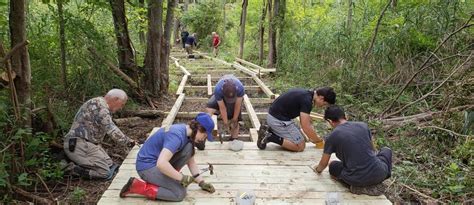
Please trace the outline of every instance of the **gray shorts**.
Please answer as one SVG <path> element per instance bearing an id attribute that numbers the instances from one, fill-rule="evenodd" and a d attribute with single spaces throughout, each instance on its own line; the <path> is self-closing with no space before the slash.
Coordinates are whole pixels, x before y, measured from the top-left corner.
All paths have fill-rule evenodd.
<path id="1" fill-rule="evenodd" d="M 211 108 L 216 110 L 216 113 L 213 114 L 218 115 L 220 115 L 219 108 L 217 101 L 214 95 L 212 95 L 210 99 L 208 101 L 206 106 L 208 107 L 206 108 Z M 235 103 L 226 103 L 224 99 L 224 105 L 225 103 L 227 113 L 227 117 L 229 120 L 233 118 Z M 242 113 L 241 115 L 242 106 L 238 117 L 239 122 L 240 121 L 242 121 Z"/>
<path id="2" fill-rule="evenodd" d="M 298 144 L 304 141 L 305 139 L 301 132 L 299 127 L 297 126 L 295 122 L 291 120 L 289 121 L 283 121 L 276 118 L 269 114 L 268 113 L 266 120 L 267 124 L 271 129 L 272 132 L 278 136 L 291 141 L 292 142 L 296 144 Z"/>

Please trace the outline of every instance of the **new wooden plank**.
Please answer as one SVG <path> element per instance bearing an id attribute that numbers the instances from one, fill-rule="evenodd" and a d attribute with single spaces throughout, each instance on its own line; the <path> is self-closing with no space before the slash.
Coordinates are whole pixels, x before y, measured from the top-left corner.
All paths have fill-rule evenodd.
<path id="1" fill-rule="evenodd" d="M 209 90 L 211 94 L 210 95 L 212 95 L 212 89 L 216 88 L 214 87 L 216 86 L 211 86 L 205 85 L 207 86 L 197 85 L 188 85 L 183 87 L 187 90 L 207 90 L 208 94 L 209 94 Z M 245 90 L 248 91 L 255 91 L 257 92 L 261 90 L 261 87 L 259 86 L 245 86 Z"/>
<path id="2" fill-rule="evenodd" d="M 181 106 L 183 101 L 184 101 L 185 94 L 183 93 L 184 94 L 180 94 L 172 108 L 170 112 L 167 116 L 162 122 L 161 128 L 162 127 L 173 125 L 172 124 L 175 118 L 177 113 Z"/>
<path id="3" fill-rule="evenodd" d="M 257 142 L 258 136 L 258 129 L 254 128 L 250 128 L 249 130 L 252 142 Z"/>
<path id="4" fill-rule="evenodd" d="M 253 71 L 252 71 L 245 67 L 241 65 L 236 62 L 235 61 L 232 65 L 232 67 L 233 67 L 251 76 L 257 75 L 257 73 Z"/>
<path id="5" fill-rule="evenodd" d="M 183 75 L 182 79 L 176 92 L 176 95 L 180 95 L 183 94 L 183 91 L 185 87 L 186 81 L 187 83 L 188 75 Z"/>
<path id="6" fill-rule="evenodd" d="M 255 81 L 261 88 L 266 95 L 271 99 L 275 99 L 275 94 L 268 88 L 269 87 L 265 85 L 261 79 L 256 76 L 252 76 Z"/>
<path id="7" fill-rule="evenodd" d="M 211 76 L 209 73 L 207 76 L 207 83 L 208 95 L 211 96 L 213 92 L 212 91 L 213 87 L 212 86 Z"/>
<path id="8" fill-rule="evenodd" d="M 250 102 L 253 104 L 269 104 L 269 107 L 273 100 L 275 99 L 263 98 L 249 98 Z M 187 102 L 207 102 L 209 99 L 210 98 L 198 97 L 186 97 L 185 100 Z M 313 114 L 312 112 L 311 114 Z"/>
<path id="9" fill-rule="evenodd" d="M 184 66 L 180 65 L 178 66 L 184 74 L 189 76 L 190 74 L 191 76 L 191 73 L 187 71 L 187 70 Z"/>
<path id="10" fill-rule="evenodd" d="M 178 112 L 177 116 L 175 117 L 179 118 L 183 118 L 190 119 L 188 118 L 193 118 L 200 112 Z M 255 113 L 259 119 L 266 119 L 267 113 L 268 112 L 255 112 Z M 242 112 L 242 117 L 247 118 L 249 117 L 249 113 L 247 112 Z M 164 112 L 164 114 L 168 114 L 170 112 Z"/>
<path id="11" fill-rule="evenodd" d="M 265 69 L 262 67 L 247 61 L 239 58 L 235 58 L 237 62 L 242 63 L 240 64 L 244 64 L 250 67 L 248 68 L 251 69 L 258 74 L 259 73 L 261 73 L 258 71 Z"/>
<path id="12" fill-rule="evenodd" d="M 215 125 L 212 133 L 214 137 L 215 135 L 215 138 L 218 134 L 218 126 L 217 115 L 212 115 L 212 119 Z"/>
<path id="13" fill-rule="evenodd" d="M 253 128 L 259 129 L 260 127 L 260 122 L 257 116 L 249 99 L 247 95 L 245 93 L 244 98 L 244 103 L 247 111 L 250 117 L 251 123 L 252 121 Z"/>

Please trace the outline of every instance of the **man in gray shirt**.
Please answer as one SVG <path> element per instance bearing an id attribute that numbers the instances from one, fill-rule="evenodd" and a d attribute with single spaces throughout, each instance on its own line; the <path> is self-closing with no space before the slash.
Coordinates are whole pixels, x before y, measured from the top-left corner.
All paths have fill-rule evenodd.
<path id="1" fill-rule="evenodd" d="M 351 192 L 356 194 L 379 195 L 383 193 L 377 191 L 378 187 L 383 181 L 391 176 L 392 162 L 392 151 L 386 147 L 382 148 L 377 154 L 372 143 L 371 133 L 366 123 L 347 121 L 343 109 L 335 105 L 329 107 L 325 110 L 324 119 L 327 120 L 334 129 L 328 136 L 325 141 L 324 152 L 319 163 L 315 169 L 316 173 L 321 173 L 327 166 L 332 153 L 336 153 L 336 156 L 342 161 L 331 161 L 329 164 L 329 172 L 331 177 L 350 186 Z"/>

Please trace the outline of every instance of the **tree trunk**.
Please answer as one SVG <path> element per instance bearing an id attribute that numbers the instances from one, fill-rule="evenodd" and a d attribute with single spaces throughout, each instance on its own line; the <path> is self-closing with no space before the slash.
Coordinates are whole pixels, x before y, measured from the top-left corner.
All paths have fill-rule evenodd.
<path id="1" fill-rule="evenodd" d="M 187 11 L 188 10 L 189 2 L 191 0 L 184 0 L 184 11 Z"/>
<path id="2" fill-rule="evenodd" d="M 137 67 L 135 61 L 134 53 L 132 49 L 131 42 L 129 35 L 126 17 L 125 9 L 124 0 L 109 0 L 112 12 L 114 23 L 114 28 L 117 42 L 118 50 L 119 67 L 129 76 L 136 81 L 138 77 L 137 72 Z"/>
<path id="3" fill-rule="evenodd" d="M 247 12 L 248 0 L 243 0 L 242 3 L 242 8 L 240 26 L 241 26 L 240 31 L 240 44 L 238 57 L 242 59 L 243 57 L 244 48 L 245 36 L 245 30 L 246 18 Z"/>
<path id="4" fill-rule="evenodd" d="M 151 93 L 155 95 L 159 95 L 160 77 L 159 73 L 161 56 L 160 56 L 162 33 L 162 16 L 163 4 L 162 0 L 150 0 L 148 3 L 148 24 L 147 47 L 144 63 L 145 80 L 145 86 L 147 90 Z"/>
<path id="5" fill-rule="evenodd" d="M 350 36 L 351 32 L 352 21 L 353 11 L 353 4 L 352 0 L 348 0 L 348 12 L 346 30 L 347 28 L 347 32 Z"/>
<path id="6" fill-rule="evenodd" d="M 226 5 L 227 1 L 226 3 L 227 0 L 223 0 L 223 23 L 224 27 L 223 25 L 222 39 L 220 40 L 225 39 L 226 33 L 225 35 L 226 31 Z"/>
<path id="7" fill-rule="evenodd" d="M 173 44 L 174 46 L 178 46 L 182 43 L 176 41 L 176 39 L 181 39 L 180 34 L 180 20 L 175 16 L 174 24 L 173 27 L 174 27 L 173 30 L 173 36 L 174 34 L 172 41 L 173 39 Z"/>
<path id="8" fill-rule="evenodd" d="M 170 44 L 170 39 L 173 26 L 174 12 L 175 7 L 177 3 L 177 0 L 168 0 L 167 9 L 166 19 L 165 24 L 162 45 L 161 51 L 160 80 L 161 78 L 160 85 L 160 93 L 163 94 L 167 93 L 169 84 L 169 66 Z"/>
<path id="9" fill-rule="evenodd" d="M 259 27 L 259 65 L 262 65 L 264 56 L 264 32 L 265 26 L 264 28 L 266 14 L 267 10 L 267 5 L 264 0 L 263 2 L 262 13 L 260 20 Z"/>
<path id="10" fill-rule="evenodd" d="M 67 71 L 66 58 L 66 48 L 65 29 L 65 25 L 63 13 L 63 0 L 59 0 L 57 1 L 59 24 L 60 47 L 61 65 L 61 71 L 62 83 L 64 88 L 67 88 L 67 74 L 66 69 Z"/>
<path id="11" fill-rule="evenodd" d="M 272 0 L 269 0 L 269 8 L 273 8 L 272 9 L 269 13 L 269 46 L 268 63 L 267 67 L 270 68 L 274 68 L 276 63 L 276 37 L 278 21 L 278 16 L 279 6 L 280 0 L 274 0 L 273 4 L 272 5 Z"/>
<path id="12" fill-rule="evenodd" d="M 144 32 L 142 27 L 140 25 L 139 30 L 139 39 L 141 44 L 144 45 L 146 42 L 146 37 L 145 32 Z M 145 7 L 145 0 L 139 0 L 139 8 L 144 9 Z M 143 23 L 144 21 L 143 17 L 140 21 L 141 22 Z"/>
<path id="13" fill-rule="evenodd" d="M 20 103 L 21 108 L 20 112 L 22 117 L 22 123 L 24 126 L 31 127 L 31 73 L 29 56 L 28 49 L 25 45 L 25 47 L 19 49 L 16 53 L 12 55 L 11 59 L 11 63 L 13 70 L 18 76 L 14 79 L 14 83 L 17 90 L 19 105 Z M 26 36 L 26 13 L 25 0 L 16 0 L 10 1 L 10 5 L 9 22 L 10 30 L 11 48 L 27 40 Z"/>

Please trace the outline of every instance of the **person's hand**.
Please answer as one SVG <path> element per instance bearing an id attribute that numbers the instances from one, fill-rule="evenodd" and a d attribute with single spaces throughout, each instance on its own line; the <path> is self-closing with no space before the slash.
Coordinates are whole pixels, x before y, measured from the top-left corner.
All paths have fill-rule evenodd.
<path id="1" fill-rule="evenodd" d="M 237 127 L 238 125 L 238 120 L 236 119 L 232 119 L 230 123 L 230 128 L 232 129 Z"/>
<path id="2" fill-rule="evenodd" d="M 213 193 L 215 192 L 215 189 L 212 184 L 204 182 L 205 181 L 201 181 L 199 184 L 199 185 L 201 188 L 202 189 L 208 192 Z"/>
<path id="3" fill-rule="evenodd" d="M 131 140 L 127 143 L 127 147 L 132 148 L 137 144 L 138 144 L 137 141 L 133 140 Z"/>
<path id="4" fill-rule="evenodd" d="M 313 171 L 317 174 L 318 174 L 318 175 L 322 173 L 322 169 L 321 171 L 318 171 L 318 166 L 320 165 L 316 165 L 313 167 Z"/>
<path id="5" fill-rule="evenodd" d="M 224 121 L 224 126 L 223 127 L 224 131 L 229 132 L 230 130 L 230 125 L 229 121 L 225 122 Z"/>
<path id="6" fill-rule="evenodd" d="M 194 177 L 187 175 L 182 175 L 182 179 L 180 180 L 180 184 L 184 187 L 186 188 L 188 186 L 192 183 L 194 182 Z"/>

